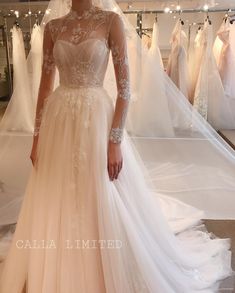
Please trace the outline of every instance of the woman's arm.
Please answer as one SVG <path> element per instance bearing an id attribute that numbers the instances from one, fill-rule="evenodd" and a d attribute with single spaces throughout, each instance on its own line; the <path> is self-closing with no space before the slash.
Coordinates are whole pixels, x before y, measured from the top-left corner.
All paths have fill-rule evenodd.
<path id="1" fill-rule="evenodd" d="M 112 127 L 110 134 L 110 140 L 115 143 L 121 143 L 128 108 L 130 96 L 129 66 L 128 61 L 127 51 L 126 40 L 123 23 L 119 15 L 115 14 L 110 30 L 109 44 L 110 44 L 115 72 L 117 88 L 118 95 L 117 96 L 115 111 Z"/>
<path id="2" fill-rule="evenodd" d="M 49 25 L 51 23 L 47 23 L 44 30 L 43 43 L 43 56 L 42 69 L 39 89 L 37 102 L 36 113 L 34 132 L 34 138 L 31 156 L 32 163 L 34 164 L 36 159 L 36 151 L 39 133 L 41 122 L 43 109 L 45 100 L 50 94 L 53 91 L 55 75 L 55 64 L 53 56 L 53 48 L 54 44 L 52 38 Z"/>
<path id="3" fill-rule="evenodd" d="M 45 27 L 43 41 L 43 57 L 42 70 L 40 83 L 38 95 L 35 124 L 35 130 L 34 135 L 38 137 L 41 122 L 41 118 L 44 102 L 45 100 L 53 90 L 54 85 L 55 71 L 55 65 L 53 55 L 53 48 L 54 44 L 51 35 L 49 27 L 50 23 L 47 23 Z"/>
<path id="4" fill-rule="evenodd" d="M 126 40 L 124 28 L 122 21 L 119 15 L 115 14 L 113 17 L 112 22 L 110 29 L 109 40 L 109 44 L 111 49 L 115 73 L 116 78 L 117 90 L 117 96 L 114 116 L 110 133 L 109 137 L 108 158 L 109 163 L 108 164 L 109 175 L 111 180 L 117 179 L 119 173 L 122 167 L 122 158 L 120 145 L 123 137 L 123 132 L 125 124 L 128 108 L 130 96 L 130 91 L 129 68 L 128 61 Z"/>

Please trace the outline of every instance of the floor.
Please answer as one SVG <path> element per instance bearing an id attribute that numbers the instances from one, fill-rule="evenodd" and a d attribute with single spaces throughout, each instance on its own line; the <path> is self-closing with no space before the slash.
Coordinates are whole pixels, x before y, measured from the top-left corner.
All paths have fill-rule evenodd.
<path id="1" fill-rule="evenodd" d="M 218 237 L 223 238 L 229 238 L 231 239 L 231 243 L 232 259 L 232 267 L 234 271 L 235 269 L 235 221 L 229 220 L 205 220 L 206 228 L 207 226 L 208 231 L 213 233 L 214 234 Z M 231 277 L 225 280 L 224 280 L 222 284 L 221 285 L 220 293 L 235 293 L 235 277 Z"/>
<path id="2" fill-rule="evenodd" d="M 231 240 L 231 249 L 233 257 L 232 260 L 232 266 L 235 271 L 235 220 L 205 220 L 206 228 L 207 226 L 208 231 L 213 233 L 217 236 L 221 238 L 230 238 Z M 220 293 L 235 293 L 235 277 L 231 277 L 223 281 L 220 287 Z M 235 148 L 235 130 L 233 131 L 221 131 L 221 136 L 223 136 L 230 145 Z M 5 109 L 5 103 L 0 103 L 0 121 Z M 0 271 L 1 269 L 1 263 L 0 265 Z"/>
<path id="3" fill-rule="evenodd" d="M 219 133 L 226 141 L 234 150 L 235 148 L 235 130 L 222 130 L 220 131 L 219 132 Z"/>
<path id="4" fill-rule="evenodd" d="M 233 270 L 235 270 L 235 221 L 207 221 L 207 226 L 210 231 L 214 232 L 217 236 L 222 237 L 229 237 L 231 240 L 231 247 L 233 258 L 232 257 L 232 262 Z M 234 150 L 235 148 L 235 130 L 221 130 L 219 133 L 227 142 Z M 225 289 L 220 292 L 235 292 L 235 283 L 235 278 L 230 278 L 224 282 L 222 286 Z M 234 288 L 229 291 L 229 287 L 230 288 Z"/>

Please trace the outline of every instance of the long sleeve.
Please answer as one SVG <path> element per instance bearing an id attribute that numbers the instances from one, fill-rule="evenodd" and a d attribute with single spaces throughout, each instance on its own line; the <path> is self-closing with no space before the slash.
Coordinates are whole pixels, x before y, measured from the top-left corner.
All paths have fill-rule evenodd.
<path id="1" fill-rule="evenodd" d="M 54 44 L 52 38 L 50 28 L 50 22 L 45 25 L 43 40 L 43 55 L 42 70 L 40 83 L 38 95 L 35 124 L 34 132 L 34 136 L 38 136 L 42 118 L 42 114 L 45 100 L 53 90 L 54 85 L 55 73 L 55 64 L 53 54 L 53 48 Z"/>
<path id="2" fill-rule="evenodd" d="M 117 97 L 114 116 L 112 126 L 110 133 L 109 140 L 115 143 L 121 143 L 127 114 L 130 97 L 130 91 L 129 68 L 128 61 L 126 40 L 123 23 L 119 15 L 115 14 L 113 18 L 112 23 L 110 28 L 109 39 L 109 43 L 112 55 L 115 73 L 116 78 L 117 90 Z"/>

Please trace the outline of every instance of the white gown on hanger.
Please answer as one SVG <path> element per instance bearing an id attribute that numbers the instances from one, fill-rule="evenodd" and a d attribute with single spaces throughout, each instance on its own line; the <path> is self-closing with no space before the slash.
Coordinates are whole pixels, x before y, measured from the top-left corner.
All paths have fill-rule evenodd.
<path id="1" fill-rule="evenodd" d="M 155 55 L 158 61 L 157 63 L 161 65 L 162 68 L 164 68 L 163 62 L 160 49 L 159 46 L 159 29 L 158 24 L 155 20 L 153 27 L 152 38 L 151 45 L 149 50 L 151 54 Z"/>
<path id="2" fill-rule="evenodd" d="M 26 59 L 25 50 L 22 32 L 20 28 L 15 26 L 11 29 L 12 35 L 12 40 L 13 50 L 12 54 L 13 58 L 13 93 L 9 102 L 6 110 L 0 123 L 0 131 L 11 131 L 22 130 L 28 127 L 32 130 L 32 123 L 34 115 L 32 99 L 31 99 L 28 73 Z M 18 92 L 15 96 L 14 94 L 14 93 Z"/>
<path id="3" fill-rule="evenodd" d="M 233 113 L 235 113 L 235 82 L 234 84 L 235 69 L 235 25 L 230 23 L 229 17 L 227 20 L 224 20 L 217 34 L 217 37 L 214 46 L 214 52 L 217 57 L 217 62 L 220 74 L 224 88 L 225 94 L 228 100 L 229 105 Z M 235 124 L 233 127 L 235 128 Z"/>
<path id="4" fill-rule="evenodd" d="M 196 50 L 195 55 L 195 76 L 194 80 L 195 82 L 192 87 L 195 88 L 194 93 L 194 107 L 216 130 L 225 129 L 229 129 L 234 127 L 234 115 L 231 110 L 227 99 L 224 90 L 223 86 L 216 63 L 216 60 L 213 53 L 213 27 L 209 23 L 209 21 L 205 21 L 203 29 L 199 31 L 195 41 Z"/>
<path id="5" fill-rule="evenodd" d="M 62 18 L 52 20 L 46 25 L 43 70 L 43 77 L 49 85 L 56 65 L 60 74 L 60 84 L 46 99 L 42 113 L 37 156 L 38 160 L 37 167 L 31 171 L 16 229 L 4 266 L 0 281 L 0 293 L 20 293 L 26 283 L 27 293 L 73 293 L 77 292 L 98 293 L 135 293 L 140 292 L 163 293 L 211 293 L 217 290 L 219 280 L 231 274 L 229 243 L 227 239 L 211 239 L 209 234 L 198 226 L 200 212 L 175 200 L 176 207 L 182 205 L 189 215 L 188 222 L 184 227 L 174 227 L 175 234 L 168 224 L 161 208 L 161 195 L 151 192 L 151 186 L 147 184 L 147 174 L 144 170 L 137 154 L 133 148 L 126 131 L 121 145 L 124 165 L 117 181 L 110 181 L 107 170 L 107 143 L 114 116 L 114 106 L 111 98 L 103 88 L 103 82 L 111 49 L 116 74 L 118 93 L 125 101 L 129 94 L 128 68 L 123 27 L 118 14 L 93 7 L 85 18 L 79 18 L 76 12 L 72 10 Z"/>
<path id="6" fill-rule="evenodd" d="M 147 136 L 151 137 L 157 135 L 160 137 L 174 137 L 175 135 L 173 127 L 173 123 L 166 94 L 166 87 L 162 81 L 164 72 L 163 69 L 163 64 L 159 47 L 159 31 L 157 23 L 155 22 L 153 27 L 152 40 L 151 45 L 147 52 L 146 57 L 142 66 L 143 73 L 142 88 L 144 89 L 141 93 L 140 98 L 130 107 L 129 114 L 130 119 L 127 120 L 127 129 L 131 134 L 139 136 Z M 135 121 L 135 123 L 129 123 L 129 121 Z M 154 66 L 150 66 L 150 64 L 154 64 Z M 156 80 L 157 75 L 159 78 Z"/>
<path id="7" fill-rule="evenodd" d="M 179 19 L 176 24 L 173 31 L 171 38 L 171 52 L 169 58 L 167 69 L 167 72 L 169 76 L 184 95 L 184 96 L 188 98 L 189 96 L 189 90 L 190 86 L 189 81 L 189 72 L 187 58 L 187 51 L 186 47 L 187 43 L 187 37 L 184 31 L 183 30 L 183 26 L 180 19 Z"/>

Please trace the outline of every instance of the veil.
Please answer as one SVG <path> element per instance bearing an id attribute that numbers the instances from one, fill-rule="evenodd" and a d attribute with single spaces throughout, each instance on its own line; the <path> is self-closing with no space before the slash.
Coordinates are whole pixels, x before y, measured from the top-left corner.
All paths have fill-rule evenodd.
<path id="1" fill-rule="evenodd" d="M 130 141 L 137 156 L 145 171 L 145 167 L 150 175 L 151 186 L 154 190 L 165 194 L 205 211 L 206 218 L 235 218 L 235 152 L 199 114 L 192 107 L 186 98 L 177 88 L 164 71 L 156 55 L 144 47 L 135 29 L 130 23 L 114 0 L 93 0 L 93 4 L 105 10 L 111 10 L 119 14 L 123 21 L 126 33 L 130 68 L 131 86 L 131 100 L 126 127 L 130 135 Z M 0 125 L 0 227 L 16 223 L 22 199 L 31 168 L 30 154 L 32 143 L 35 108 L 27 114 L 33 117 L 30 126 L 26 124 L 12 128 L 10 124 L 15 122 L 7 118 L 12 117 L 11 110 L 14 106 L 14 102 L 21 93 L 17 85 L 3 119 L 10 122 Z M 68 13 L 71 5 L 70 1 L 56 0 L 50 0 L 47 10 L 40 27 L 36 33 L 40 38 L 46 23 L 54 18 L 60 17 Z M 27 65 L 29 69 L 36 68 L 29 76 L 31 92 L 29 97 L 24 97 L 30 103 L 36 106 L 37 90 L 37 82 L 42 74 L 38 66 L 33 66 L 33 62 L 37 63 L 42 54 L 39 50 L 36 54 L 31 50 L 27 59 Z M 112 63 L 110 59 L 105 79 L 104 87 L 115 101 L 116 95 L 116 85 Z M 32 48 L 38 40 L 37 35 L 32 40 Z M 19 111 L 16 116 L 23 121 L 24 117 Z M 56 73 L 55 87 L 58 86 L 58 72 Z"/>

